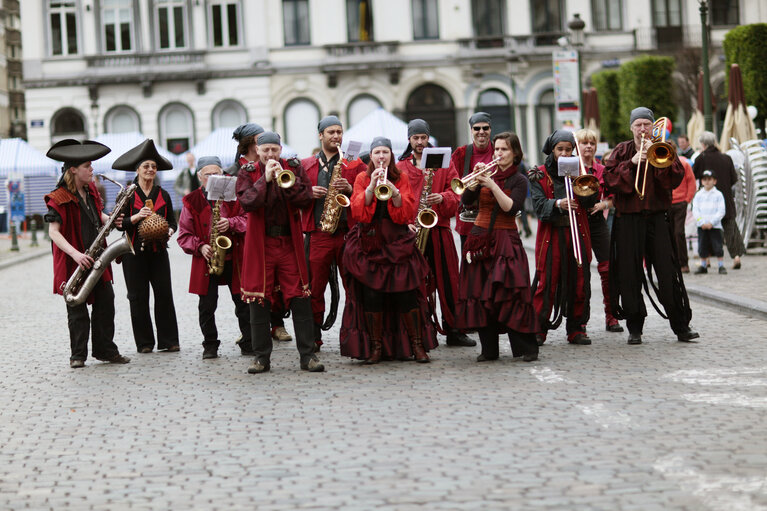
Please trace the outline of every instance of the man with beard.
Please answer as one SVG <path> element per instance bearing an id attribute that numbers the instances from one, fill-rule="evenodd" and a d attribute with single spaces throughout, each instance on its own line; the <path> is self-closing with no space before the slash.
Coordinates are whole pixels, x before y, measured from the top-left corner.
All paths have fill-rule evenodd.
<path id="1" fill-rule="evenodd" d="M 334 188 L 337 192 L 349 197 L 352 193 L 352 184 L 358 173 L 365 170 L 366 166 L 360 159 L 350 162 L 345 159 L 339 161 L 340 157 L 339 149 L 343 138 L 343 126 L 337 116 L 327 116 L 318 123 L 320 150 L 316 155 L 304 159 L 301 163 L 312 185 L 312 205 L 302 211 L 303 230 L 305 234 L 304 244 L 311 282 L 311 301 L 314 324 L 315 351 L 319 351 L 322 344 L 322 330 L 325 307 L 325 290 L 333 272 L 333 278 L 337 279 L 337 272 L 330 271 L 333 264 L 340 272 L 345 237 L 353 223 L 345 208 L 341 208 L 339 220 L 335 232 L 324 232 L 321 228 L 321 222 L 329 189 Z M 341 175 L 331 183 L 331 176 L 337 164 L 341 164 Z M 337 302 L 331 306 L 331 311 L 337 311 Z"/>
<path id="2" fill-rule="evenodd" d="M 477 163 L 489 163 L 493 158 L 493 148 L 491 142 L 492 135 L 491 130 L 491 115 L 485 112 L 478 112 L 470 117 L 469 122 L 473 143 L 459 147 L 452 153 L 450 171 L 457 173 L 458 177 L 463 177 L 472 171 Z M 461 221 L 460 216 L 456 220 L 456 232 L 460 235 L 461 243 L 461 249 L 473 225 L 473 221 Z M 460 206 L 464 209 L 458 212 L 465 214 L 464 218 L 476 216 L 477 206 L 473 207 Z"/>
<path id="3" fill-rule="evenodd" d="M 450 227 L 450 219 L 456 214 L 459 197 L 450 187 L 451 179 L 459 177 L 453 167 L 423 170 L 420 166 L 424 148 L 429 145 L 430 128 L 427 122 L 421 119 L 413 119 L 408 125 L 408 134 L 409 144 L 396 166 L 408 175 L 413 193 L 416 198 L 421 198 L 425 181 L 426 172 L 433 172 L 431 192 L 425 197 L 425 204 L 437 214 L 438 219 L 437 224 L 429 230 L 424 254 L 429 264 L 431 272 L 428 284 L 427 294 L 431 296 L 436 288 L 439 295 L 443 327 L 447 337 L 447 344 L 453 346 L 475 346 L 477 343 L 455 328 L 455 306 L 458 293 L 457 284 L 459 265 L 456 249 Z M 416 232 L 415 218 L 408 228 Z"/>

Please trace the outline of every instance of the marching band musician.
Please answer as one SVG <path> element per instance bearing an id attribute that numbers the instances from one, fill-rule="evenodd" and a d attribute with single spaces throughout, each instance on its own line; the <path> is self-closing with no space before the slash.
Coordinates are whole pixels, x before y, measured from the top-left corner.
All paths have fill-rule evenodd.
<path id="1" fill-rule="evenodd" d="M 270 371 L 272 344 L 269 330 L 270 310 L 275 286 L 279 285 L 283 296 L 292 313 L 301 369 L 313 372 L 322 372 L 325 368 L 314 353 L 313 327 L 307 266 L 303 246 L 300 212 L 311 204 L 312 194 L 311 184 L 299 162 L 293 159 L 290 165 L 279 157 L 282 149 L 280 136 L 273 132 L 263 132 L 257 138 L 258 160 L 245 164 L 239 172 L 236 189 L 240 204 L 247 213 L 243 272 L 241 281 L 243 301 L 249 303 L 253 349 L 256 358 L 247 371 L 252 374 Z M 283 187 L 278 183 L 279 175 L 286 168 L 294 174 L 295 181 L 291 187 Z"/>
<path id="2" fill-rule="evenodd" d="M 200 326 L 203 336 L 203 359 L 217 358 L 220 344 L 215 320 L 218 298 L 218 287 L 228 284 L 241 334 L 238 344 L 243 355 L 253 355 L 248 307 L 240 298 L 240 278 L 242 263 L 243 241 L 246 225 L 245 214 L 237 201 L 221 201 L 219 219 L 215 227 L 217 233 L 230 239 L 232 245 L 226 253 L 222 271 L 219 275 L 209 273 L 209 263 L 214 254 L 215 247 L 210 244 L 215 242 L 211 238 L 214 202 L 207 198 L 208 183 L 210 176 L 222 174 L 220 158 L 212 156 L 198 158 L 196 172 L 202 186 L 183 197 L 183 207 L 180 218 L 177 242 L 184 252 L 193 256 L 190 277 L 189 292 L 199 295 L 198 309 Z"/>
<path id="3" fill-rule="evenodd" d="M 588 212 L 590 238 L 593 252 L 598 262 L 597 268 L 600 275 L 605 316 L 605 329 L 610 332 L 624 332 L 623 328 L 611 312 L 609 293 L 609 266 L 610 234 L 604 212 L 609 210 L 612 206 L 612 197 L 605 192 L 604 181 L 604 166 L 595 160 L 595 156 L 597 141 L 596 133 L 589 129 L 580 129 L 575 134 L 579 148 L 582 152 L 581 157 L 586 171 L 595 176 L 598 180 L 600 186 L 599 193 L 599 200 Z"/>
<path id="4" fill-rule="evenodd" d="M 539 349 L 535 339 L 537 319 L 532 300 L 527 257 L 517 229 L 516 214 L 523 209 L 529 183 L 519 168 L 523 155 L 518 137 L 515 133 L 505 132 L 496 136 L 493 141 L 495 159 L 499 158 L 497 171 L 493 176 L 481 175 L 478 179 L 480 187 L 475 190 L 467 189 L 460 200 L 469 203 L 478 201 L 479 208 L 475 223 L 464 245 L 463 258 L 461 265 L 457 317 L 462 326 L 478 329 L 481 345 L 481 353 L 477 358 L 478 363 L 499 359 L 499 334 L 508 333 L 513 356 L 522 356 L 525 362 L 537 360 Z"/>
<path id="5" fill-rule="evenodd" d="M 451 156 L 451 174 L 454 170 L 460 178 L 468 174 L 475 168 L 477 163 L 489 163 L 493 158 L 494 149 L 491 143 L 491 114 L 484 112 L 477 112 L 469 118 L 469 125 L 471 129 L 472 143 L 467 145 L 458 147 Z M 456 220 L 456 231 L 460 236 L 462 250 L 467 237 L 472 228 L 473 223 L 461 221 L 459 216 Z M 463 200 L 458 210 L 468 210 L 477 208 L 475 204 L 465 204 Z"/>
<path id="6" fill-rule="evenodd" d="M 430 229 L 424 254 L 431 268 L 432 279 L 427 294 L 431 294 L 435 287 L 438 292 L 443 324 L 447 336 L 446 344 L 450 346 L 476 346 L 476 342 L 455 328 L 455 305 L 458 295 L 458 275 L 459 261 L 449 220 L 456 214 L 459 198 L 450 186 L 451 179 L 459 177 L 453 167 L 447 168 L 432 169 L 433 173 L 432 188 L 425 201 L 427 206 L 435 211 L 438 218 L 437 224 Z M 419 167 L 424 148 L 429 145 L 430 128 L 427 122 L 422 119 L 414 119 L 408 123 L 408 147 L 397 164 L 397 168 L 409 177 L 412 192 L 418 204 L 425 182 L 425 171 Z M 408 228 L 416 232 L 415 215 Z"/>
<path id="7" fill-rule="evenodd" d="M 264 128 L 256 123 L 246 123 L 236 128 L 231 137 L 239 143 L 234 163 L 224 170 L 224 174 L 237 177 L 241 167 L 253 161 L 258 161 L 257 144 L 257 136 L 264 132 Z M 279 285 L 276 283 L 271 306 L 270 318 L 271 336 L 274 341 L 289 342 L 293 340 L 291 336 L 284 327 L 285 309 L 284 301 L 279 290 Z M 240 347 L 245 347 L 239 339 Z"/>
<path id="8" fill-rule="evenodd" d="M 49 224 L 49 234 L 53 247 L 54 293 L 63 294 L 63 287 L 78 266 L 84 269 L 91 269 L 95 260 L 85 253 L 97 238 L 100 230 L 108 218 L 103 212 L 103 204 L 92 178 L 93 174 L 92 161 L 102 157 L 110 152 L 109 147 L 94 141 L 86 140 L 81 143 L 72 139 L 66 139 L 55 144 L 47 153 L 47 157 L 63 162 L 62 177 L 56 189 L 44 197 L 49 210 L 44 218 Z M 90 294 L 86 302 L 75 306 L 67 306 L 67 312 L 71 351 L 70 368 L 83 368 L 88 355 L 88 343 L 89 333 L 92 329 L 92 356 L 98 360 L 120 364 L 129 363 L 130 359 L 120 354 L 114 340 L 114 318 L 115 312 L 111 265 L 107 265 L 98 283 Z M 87 303 L 92 305 L 92 311 L 89 319 Z"/>
<path id="9" fill-rule="evenodd" d="M 658 168 L 651 164 L 647 165 L 644 198 L 636 192 L 637 172 L 643 172 L 646 164 L 655 120 L 653 111 L 642 106 L 631 111 L 630 123 L 633 139 L 619 143 L 613 150 L 605 163 L 605 182 L 609 191 L 613 193 L 616 214 L 613 225 L 610 256 L 610 295 L 612 310 L 618 319 L 625 319 L 629 333 L 628 344 L 641 344 L 644 320 L 647 312 L 642 295 L 642 286 L 648 291 L 651 283 L 666 314 L 661 313 L 651 296 L 652 304 L 664 318 L 668 318 L 671 327 L 680 342 L 689 342 L 700 336 L 689 327 L 692 314 L 667 216 L 671 205 L 672 189 L 683 181 L 685 169 L 677 157 L 671 166 Z M 653 282 L 647 282 L 654 269 Z"/>
<path id="10" fill-rule="evenodd" d="M 167 251 L 167 239 L 177 230 L 177 226 L 170 195 L 156 183 L 155 179 L 158 171 L 172 170 L 173 166 L 167 159 L 160 155 L 151 139 L 147 139 L 122 155 L 114 162 L 112 168 L 117 170 L 134 171 L 138 174 L 133 182 L 137 184 L 133 197 L 126 206 L 126 214 L 122 227 L 134 242 L 135 254 L 125 254 L 122 260 L 123 270 L 130 306 L 132 327 L 138 353 L 150 353 L 154 350 L 155 338 L 149 308 L 149 289 L 151 284 L 154 297 L 154 315 L 157 327 L 157 349 L 169 352 L 179 352 L 179 337 L 177 319 L 172 292 L 170 263 Z M 142 242 L 137 234 L 139 223 L 155 213 L 165 219 L 168 225 L 168 232 L 163 241 Z M 152 200 L 151 210 L 146 204 L 148 200 Z"/>
<path id="11" fill-rule="evenodd" d="M 409 182 L 394 164 L 391 141 L 384 137 L 375 137 L 370 146 L 370 161 L 366 172 L 357 175 L 351 201 L 351 214 L 358 223 L 349 232 L 343 258 L 347 293 L 340 335 L 341 354 L 375 364 L 383 358 L 407 359 L 414 357 L 417 362 L 429 362 L 427 351 L 437 346 L 436 334 L 428 317 L 424 283 L 428 271 L 428 263 L 415 245 L 415 234 L 406 227 L 414 217 L 416 209 L 416 199 L 412 194 Z M 390 197 L 385 201 L 378 184 L 388 187 Z M 381 198 L 376 198 L 376 188 Z"/>
<path id="12" fill-rule="evenodd" d="M 566 323 L 567 341 L 572 344 L 591 345 L 591 340 L 585 331 L 589 318 L 591 246 L 587 211 L 593 204 L 593 199 L 580 197 L 566 198 L 565 179 L 571 178 L 558 175 L 558 158 L 571 156 L 575 145 L 574 134 L 565 130 L 555 130 L 546 140 L 542 150 L 547 156 L 544 165 L 530 171 L 531 195 L 534 208 L 539 220 L 535 251 L 536 265 L 533 302 L 538 315 L 539 331 L 536 337 L 539 346 L 545 342 L 548 330 L 557 328 L 563 316 L 567 318 Z M 574 252 L 570 224 L 570 209 L 576 222 L 575 232 L 579 237 L 582 264 L 578 265 Z"/>
<path id="13" fill-rule="evenodd" d="M 312 203 L 310 207 L 302 211 L 303 230 L 305 234 L 304 244 L 311 284 L 311 300 L 314 323 L 314 333 L 315 351 L 319 351 L 322 344 L 322 328 L 325 309 L 324 295 L 330 276 L 332 264 L 336 264 L 340 274 L 342 270 L 342 255 L 346 234 L 353 223 L 345 208 L 340 208 L 340 216 L 337 229 L 331 233 L 320 230 L 323 213 L 333 171 L 340 158 L 339 148 L 343 138 L 343 126 L 337 116 L 327 116 L 320 121 L 318 126 L 320 149 L 316 155 L 303 159 L 301 163 L 312 185 Z M 352 193 L 352 184 L 358 173 L 365 171 L 365 165 L 358 159 L 351 162 L 344 159 L 341 163 L 341 176 L 331 185 L 339 192 L 349 197 Z"/>

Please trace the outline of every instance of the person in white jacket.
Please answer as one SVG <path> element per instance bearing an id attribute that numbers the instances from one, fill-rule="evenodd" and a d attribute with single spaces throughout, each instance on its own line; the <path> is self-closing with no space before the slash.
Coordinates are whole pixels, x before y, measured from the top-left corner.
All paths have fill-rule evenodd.
<path id="1" fill-rule="evenodd" d="M 723 233 L 722 220 L 726 211 L 724 195 L 716 188 L 716 178 L 711 170 L 704 170 L 701 176 L 702 187 L 695 195 L 693 199 L 693 215 L 696 221 L 698 236 L 698 248 L 700 259 L 700 265 L 695 274 L 708 274 L 708 258 L 712 255 L 718 258 L 718 274 L 727 274 L 723 259 L 724 254 L 723 247 Z"/>

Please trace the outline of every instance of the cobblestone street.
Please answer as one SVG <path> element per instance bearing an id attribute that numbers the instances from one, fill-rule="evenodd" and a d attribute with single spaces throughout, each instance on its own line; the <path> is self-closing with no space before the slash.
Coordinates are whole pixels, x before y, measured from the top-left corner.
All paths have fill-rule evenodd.
<path id="1" fill-rule="evenodd" d="M 767 350 L 764 321 L 693 301 L 693 325 L 701 334 L 700 344 L 677 343 L 668 325 L 651 308 L 642 346 L 627 346 L 625 334 L 606 333 L 596 272 L 592 287 L 591 346 L 567 346 L 563 327 L 550 334 L 539 361 L 528 364 L 512 358 L 507 344 L 498 363 L 475 363 L 478 348 L 439 348 L 431 353 L 433 363 L 391 362 L 369 367 L 339 356 L 338 320 L 320 355 L 328 371 L 319 375 L 300 371 L 294 343 L 276 345 L 270 374 L 247 375 L 250 358 L 240 357 L 232 304 L 222 289 L 218 319 L 222 342 L 220 359 L 202 361 L 196 297 L 187 293 L 190 260 L 172 239 L 171 244 L 174 290 L 182 341 L 180 353 L 135 354 L 122 269 L 115 265 L 116 343 L 133 360 L 127 365 L 108 365 L 89 358 L 85 369 L 70 370 L 65 304 L 60 296 L 51 294 L 52 268 L 49 254 L 0 271 L 3 327 L 0 344 L 7 355 L 0 397 L 0 509 L 260 509 L 387 509 L 745 510 L 767 510 Z"/>

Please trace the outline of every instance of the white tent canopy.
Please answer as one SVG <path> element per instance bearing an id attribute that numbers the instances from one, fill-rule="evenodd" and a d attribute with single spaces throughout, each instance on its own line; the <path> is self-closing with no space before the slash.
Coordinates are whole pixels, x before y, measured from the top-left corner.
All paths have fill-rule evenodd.
<path id="1" fill-rule="evenodd" d="M 195 157 L 195 159 L 205 156 L 217 156 L 221 160 L 223 168 L 230 166 L 234 161 L 236 154 L 238 145 L 237 141 L 232 138 L 232 134 L 237 127 L 220 127 L 211 132 L 208 136 L 189 150 Z M 296 152 L 288 145 L 282 143 L 282 151 L 281 156 L 284 158 L 295 156 Z"/>
<path id="2" fill-rule="evenodd" d="M 25 176 L 58 176 L 60 170 L 61 164 L 47 157 L 35 149 L 25 141 L 19 138 L 0 139 L 0 177 L 7 177 L 22 174 Z"/>
<path id="3" fill-rule="evenodd" d="M 368 152 L 371 143 L 373 139 L 379 136 L 383 136 L 391 140 L 393 152 L 396 158 L 403 153 L 408 144 L 407 125 L 408 124 L 382 108 L 377 108 L 364 117 L 356 124 L 344 132 L 342 150 L 346 151 L 349 141 L 357 141 L 362 143 L 362 147 L 361 152 Z M 433 136 L 429 138 L 432 145 L 436 145 L 436 141 Z"/>

